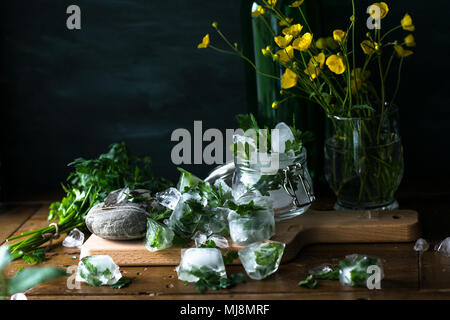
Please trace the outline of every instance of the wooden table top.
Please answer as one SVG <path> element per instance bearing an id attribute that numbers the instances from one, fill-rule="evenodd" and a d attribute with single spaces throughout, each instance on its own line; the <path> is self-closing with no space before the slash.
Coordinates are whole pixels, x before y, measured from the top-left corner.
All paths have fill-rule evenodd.
<path id="1" fill-rule="evenodd" d="M 262 281 L 257 281 L 246 278 L 247 282 L 230 289 L 200 293 L 191 284 L 187 285 L 178 280 L 174 267 L 121 267 L 122 275 L 135 279 L 128 288 L 114 289 L 107 287 L 91 287 L 83 283 L 80 289 L 68 289 L 67 278 L 58 279 L 29 290 L 26 294 L 29 299 L 186 299 L 194 300 L 199 299 L 334 299 L 450 299 L 450 259 L 431 250 L 423 254 L 420 268 L 418 255 L 413 249 L 413 243 L 392 243 L 388 244 L 337 244 L 315 245 L 304 248 L 293 262 L 281 265 L 277 273 Z M 320 280 L 317 289 L 298 287 L 297 283 L 308 275 L 308 269 L 323 263 L 336 263 L 346 255 L 355 253 L 381 257 L 385 274 L 381 290 L 370 290 L 365 288 L 343 287 L 338 281 Z M 399 196 L 400 204 L 406 203 L 410 205 L 401 207 L 420 211 L 425 236 L 429 239 L 442 239 L 446 229 L 450 237 L 449 217 L 450 213 L 446 210 L 449 193 L 434 193 L 422 194 L 421 198 L 413 195 L 411 189 L 407 196 Z M 47 219 L 49 202 L 21 202 L 4 204 L 0 209 L 0 243 L 4 243 L 5 239 L 19 233 L 49 225 Z M 57 266 L 63 268 L 78 265 L 79 250 L 61 247 L 63 235 L 46 255 L 48 259 L 38 266 Z M 30 267 L 20 259 L 10 264 L 5 273 L 8 278 L 15 274 L 21 266 Z M 331 202 L 322 200 L 315 205 L 316 209 L 329 209 Z M 231 266 L 226 269 L 232 273 L 239 272 L 246 273 L 241 266 Z M 433 220 L 436 224 L 435 232 L 433 229 Z"/>

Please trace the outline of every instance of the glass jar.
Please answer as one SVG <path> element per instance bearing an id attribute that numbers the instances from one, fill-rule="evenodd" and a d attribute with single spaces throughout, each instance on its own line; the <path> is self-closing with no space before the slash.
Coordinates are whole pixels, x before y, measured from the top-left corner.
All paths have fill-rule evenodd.
<path id="1" fill-rule="evenodd" d="M 341 210 L 369 210 L 392 209 L 398 208 L 398 203 L 394 200 L 394 195 L 402 179 L 404 170 L 403 149 L 399 133 L 398 116 L 397 108 L 393 107 L 382 113 L 372 116 L 356 118 L 349 118 L 330 116 L 332 130 L 329 134 L 325 144 L 325 174 L 327 181 L 338 198 L 334 209 Z"/>
<path id="2" fill-rule="evenodd" d="M 264 196 L 268 196 L 273 203 L 273 208 L 275 212 L 275 220 L 280 221 L 292 218 L 302 214 L 308 210 L 311 204 L 315 199 L 313 189 L 312 180 L 307 167 L 307 149 L 303 147 L 301 152 L 297 156 L 292 153 L 272 153 L 269 158 L 265 155 L 257 154 L 257 161 L 254 162 L 235 156 L 235 168 L 232 181 L 233 195 L 238 196 L 250 191 L 257 191 Z"/>

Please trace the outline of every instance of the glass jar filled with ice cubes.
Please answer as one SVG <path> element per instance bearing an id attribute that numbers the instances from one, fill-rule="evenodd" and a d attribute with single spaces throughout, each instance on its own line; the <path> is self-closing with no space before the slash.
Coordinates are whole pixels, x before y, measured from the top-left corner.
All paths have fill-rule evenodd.
<path id="1" fill-rule="evenodd" d="M 270 197 L 273 203 L 273 207 L 276 221 L 286 220 L 302 214 L 307 211 L 315 198 L 314 196 L 312 180 L 307 167 L 307 151 L 303 146 L 297 150 L 288 147 L 295 142 L 293 134 L 288 131 L 288 126 L 285 134 L 280 127 L 281 137 L 272 136 L 272 152 L 261 153 L 259 148 L 255 148 L 256 144 L 253 139 L 243 136 L 235 135 L 234 140 L 235 146 L 242 145 L 243 152 L 235 152 L 234 161 L 235 166 L 232 183 L 233 191 L 234 196 L 248 192 L 259 192 L 261 195 Z M 274 138 L 278 138 L 279 143 L 274 142 Z M 258 151 L 252 153 L 252 149 Z"/>

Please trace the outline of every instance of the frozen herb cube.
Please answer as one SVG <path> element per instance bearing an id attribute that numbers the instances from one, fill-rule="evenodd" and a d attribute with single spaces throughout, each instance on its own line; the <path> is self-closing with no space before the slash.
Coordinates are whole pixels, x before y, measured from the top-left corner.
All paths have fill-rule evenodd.
<path id="1" fill-rule="evenodd" d="M 106 255 L 97 255 L 83 258 L 79 263 L 78 266 L 76 278 L 76 281 L 85 282 L 92 286 L 111 285 L 115 284 L 122 276 L 118 266 L 114 262 L 110 256 Z"/>
<path id="2" fill-rule="evenodd" d="M 211 275 L 212 274 L 216 275 L 222 278 L 226 278 L 226 273 L 221 251 L 215 248 L 189 248 L 191 249 L 182 250 L 182 255 L 180 265 L 176 268 L 179 280 L 191 282 L 197 282 L 205 274 Z"/>
<path id="3" fill-rule="evenodd" d="M 149 251 L 153 252 L 171 247 L 173 240 L 174 236 L 174 232 L 168 227 L 152 219 L 147 219 L 147 229 L 145 241 L 145 246 Z"/>
<path id="4" fill-rule="evenodd" d="M 339 279 L 342 285 L 354 286 L 367 287 L 367 278 L 374 273 L 369 271 L 369 267 L 376 266 L 380 268 L 381 272 L 380 279 L 384 278 L 383 277 L 383 271 L 380 259 L 361 255 L 354 254 L 344 257 L 346 258 L 339 262 Z"/>
<path id="5" fill-rule="evenodd" d="M 228 217 L 230 236 L 234 243 L 243 245 L 270 239 L 275 233 L 275 223 L 273 210 L 257 210 L 259 211 L 250 212 L 242 215 L 234 211 L 229 213 Z"/>
<path id="6" fill-rule="evenodd" d="M 240 259 L 249 277 L 255 280 L 261 280 L 276 272 L 278 269 L 282 256 L 284 252 L 285 244 L 279 242 L 272 241 L 268 242 L 260 242 L 251 244 L 238 252 Z"/>

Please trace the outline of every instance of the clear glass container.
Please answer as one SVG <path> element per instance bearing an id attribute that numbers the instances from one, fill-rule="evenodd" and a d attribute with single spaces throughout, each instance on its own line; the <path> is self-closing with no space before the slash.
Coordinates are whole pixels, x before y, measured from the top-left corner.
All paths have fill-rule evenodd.
<path id="1" fill-rule="evenodd" d="M 334 116 L 329 117 L 332 130 L 329 134 L 325 144 L 325 175 L 328 183 L 337 196 L 335 209 L 342 210 L 375 210 L 394 209 L 398 208 L 398 204 L 395 200 L 394 195 L 402 179 L 404 170 L 403 149 L 399 133 L 398 112 L 396 108 L 392 107 L 382 114 L 378 114 L 369 117 L 351 118 L 338 117 Z"/>
<path id="2" fill-rule="evenodd" d="M 263 161 L 258 154 L 257 161 L 251 161 L 235 156 L 234 163 L 235 168 L 232 181 L 233 193 L 235 197 L 248 191 L 258 191 L 264 196 L 268 196 L 272 200 L 275 213 L 275 220 L 278 221 L 289 219 L 302 214 L 308 210 L 311 204 L 315 200 L 313 188 L 312 180 L 307 167 L 307 150 L 303 147 L 301 152 L 297 155 L 290 153 L 272 153 L 269 161 L 266 154 Z"/>

